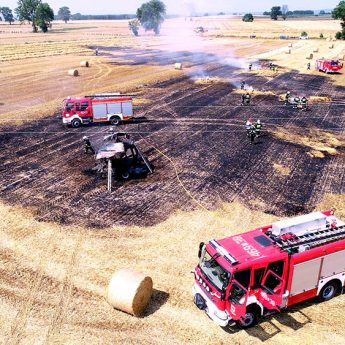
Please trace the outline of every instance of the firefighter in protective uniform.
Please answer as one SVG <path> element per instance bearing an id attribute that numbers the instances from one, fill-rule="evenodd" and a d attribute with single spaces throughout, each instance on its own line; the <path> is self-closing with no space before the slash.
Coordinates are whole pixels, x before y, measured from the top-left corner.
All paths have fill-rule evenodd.
<path id="1" fill-rule="evenodd" d="M 95 154 L 95 151 L 91 143 L 89 138 L 86 136 L 83 137 L 84 145 L 84 153 L 87 154 L 90 152 L 93 154 Z"/>
<path id="2" fill-rule="evenodd" d="M 251 96 L 248 91 L 247 93 L 242 95 L 242 100 L 241 105 L 249 105 L 251 101 Z"/>
<path id="3" fill-rule="evenodd" d="M 252 63 L 250 63 L 248 67 L 250 72 L 252 69 Z"/>
<path id="4" fill-rule="evenodd" d="M 301 105 L 301 109 L 305 111 L 308 109 L 308 99 L 304 96 L 303 96 L 300 101 Z"/>
<path id="5" fill-rule="evenodd" d="M 242 81 L 241 84 L 241 88 L 240 86 L 241 90 L 244 90 L 245 85 L 245 81 Z"/>
<path id="6" fill-rule="evenodd" d="M 259 137 L 261 133 L 262 128 L 263 126 L 260 120 L 261 119 L 258 119 L 255 125 L 256 135 Z"/>
<path id="7" fill-rule="evenodd" d="M 287 92 L 285 96 L 285 105 L 288 105 L 290 102 L 290 91 L 287 91 Z"/>

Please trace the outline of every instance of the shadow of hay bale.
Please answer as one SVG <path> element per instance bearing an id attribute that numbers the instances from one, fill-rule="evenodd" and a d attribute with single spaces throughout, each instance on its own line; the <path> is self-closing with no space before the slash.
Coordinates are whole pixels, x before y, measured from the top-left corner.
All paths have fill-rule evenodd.
<path id="1" fill-rule="evenodd" d="M 169 293 L 160 290 L 154 289 L 153 290 L 151 298 L 151 299 L 148 305 L 140 316 L 142 318 L 146 317 L 153 314 L 163 306 L 167 301 L 169 297 Z"/>

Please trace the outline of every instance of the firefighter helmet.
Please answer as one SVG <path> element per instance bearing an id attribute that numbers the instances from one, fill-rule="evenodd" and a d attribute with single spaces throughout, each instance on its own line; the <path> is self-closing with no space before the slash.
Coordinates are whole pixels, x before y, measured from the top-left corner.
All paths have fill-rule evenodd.
<path id="1" fill-rule="evenodd" d="M 89 138 L 87 136 L 83 136 L 83 140 L 87 140 Z"/>

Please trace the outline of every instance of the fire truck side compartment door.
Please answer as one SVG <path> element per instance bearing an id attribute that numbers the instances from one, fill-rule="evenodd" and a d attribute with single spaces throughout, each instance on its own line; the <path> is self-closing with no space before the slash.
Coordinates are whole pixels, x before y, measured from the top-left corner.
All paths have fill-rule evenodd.
<path id="1" fill-rule="evenodd" d="M 234 279 L 230 285 L 230 287 L 226 302 L 226 308 L 229 312 L 232 319 L 235 320 L 239 320 L 240 318 L 245 316 L 246 312 L 246 307 L 248 296 L 248 290 L 241 285 L 240 283 L 235 280 Z"/>
<path id="2" fill-rule="evenodd" d="M 93 114 L 94 120 L 107 120 L 107 108 L 106 103 L 94 103 L 92 109 L 93 107 Z"/>
<path id="3" fill-rule="evenodd" d="M 121 102 L 109 102 L 111 103 L 107 103 L 108 110 L 108 114 L 120 114 L 122 113 L 121 108 Z"/>
<path id="4" fill-rule="evenodd" d="M 133 114 L 133 109 L 132 102 L 130 101 L 126 102 L 122 102 L 122 112 L 123 116 L 132 116 Z"/>
<path id="5" fill-rule="evenodd" d="M 316 259 L 307 261 L 294 265 L 292 276 L 292 282 L 290 296 L 294 296 L 300 293 L 316 288 L 318 284 L 321 262 L 322 258 L 318 258 Z"/>

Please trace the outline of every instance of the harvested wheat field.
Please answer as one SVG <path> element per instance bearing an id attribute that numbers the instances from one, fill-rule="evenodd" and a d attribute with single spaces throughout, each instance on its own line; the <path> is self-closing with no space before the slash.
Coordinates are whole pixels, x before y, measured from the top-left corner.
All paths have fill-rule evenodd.
<path id="1" fill-rule="evenodd" d="M 345 198 L 344 73 L 329 75 L 306 69 L 306 54 L 318 49 L 313 59 L 322 56 L 332 58 L 345 52 L 345 43 L 336 41 L 332 50 L 326 40 L 316 39 L 321 31 L 326 38 L 338 30 L 339 22 L 325 19 L 276 21 L 258 18 L 255 27 L 235 17 L 209 17 L 192 20 L 170 19 L 164 22 L 160 37 L 141 31 L 138 38 L 130 35 L 127 21 L 77 21 L 66 24 L 54 22 L 53 30 L 46 34 L 32 34 L 28 25 L 0 25 L 0 147 L 0 344 L 263 344 L 285 345 L 344 344 L 343 310 L 345 302 L 343 294 L 323 303 L 309 300 L 265 318 L 258 325 L 245 330 L 234 327 L 220 328 L 193 304 L 192 290 L 199 242 L 226 237 L 285 218 L 333 208 L 340 219 L 345 219 Z M 116 128 L 130 134 L 155 168 L 154 173 L 145 178 L 114 182 L 112 194 L 107 192 L 107 182 L 92 170 L 95 164 L 94 156 L 83 154 L 82 137 L 87 135 L 97 150 L 110 129 L 107 124 L 68 128 L 62 125 L 61 115 L 62 101 L 68 97 L 102 92 L 119 92 L 132 94 L 136 119 Z M 107 289 L 113 273 L 123 269 L 133 270 L 153 280 L 153 292 L 148 307 L 137 317 L 131 316 L 136 311 L 128 307 L 128 314 L 113 308 L 107 301 Z M 264 126 L 262 136 L 251 146 L 243 128 L 248 117 L 260 119 Z M 311 100 L 309 111 L 302 112 L 284 105 L 282 96 L 288 89 L 293 96 L 306 96 Z M 241 106 L 241 80 L 252 95 L 251 106 Z M 307 30 L 311 39 L 307 41 L 277 39 L 281 33 L 297 38 L 302 30 Z M 192 29 L 202 25 L 208 31 L 197 35 Z M 278 71 L 268 71 L 269 61 L 278 66 Z M 77 68 L 79 76 L 69 76 L 67 71 Z M 286 45 L 291 42 L 291 54 L 285 54 Z M 175 69 L 175 63 L 182 63 L 183 69 Z M 81 66 L 81 61 L 88 61 L 89 68 Z M 253 63 L 253 71 L 248 70 L 248 63 Z M 257 39 L 247 38 L 255 32 Z"/>

